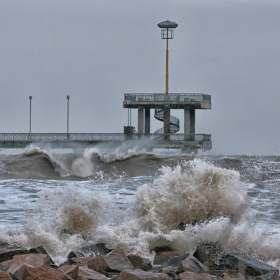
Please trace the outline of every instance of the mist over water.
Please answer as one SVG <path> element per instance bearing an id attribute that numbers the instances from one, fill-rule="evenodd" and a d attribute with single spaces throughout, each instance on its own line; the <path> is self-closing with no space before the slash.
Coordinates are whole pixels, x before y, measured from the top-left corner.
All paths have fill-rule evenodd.
<path id="1" fill-rule="evenodd" d="M 279 189 L 280 169 L 280 160 L 276 157 L 207 157 L 191 155 L 149 153 L 134 146 L 126 150 L 121 147 L 92 147 L 79 152 L 61 153 L 38 147 L 30 147 L 21 153 L 1 156 L 0 169 L 0 202 L 1 208 L 0 239 L 12 243 L 29 248 L 42 245 L 57 263 L 62 263 L 66 258 L 70 250 L 81 250 L 85 246 L 98 243 L 105 243 L 108 248 L 120 247 L 127 253 L 135 253 L 153 259 L 154 254 L 153 249 L 158 246 L 168 246 L 172 249 L 182 252 L 193 252 L 200 243 L 208 241 L 221 243 L 224 252 L 237 252 L 255 257 L 280 268 L 280 254 L 277 249 L 280 244 L 279 213 L 280 195 Z"/>

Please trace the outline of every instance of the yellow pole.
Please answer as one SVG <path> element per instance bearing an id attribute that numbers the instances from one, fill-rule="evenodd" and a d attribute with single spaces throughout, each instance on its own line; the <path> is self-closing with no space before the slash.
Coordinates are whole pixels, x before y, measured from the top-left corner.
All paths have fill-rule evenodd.
<path id="1" fill-rule="evenodd" d="M 169 73 L 168 71 L 169 65 L 168 66 L 169 59 L 168 55 L 169 57 L 168 42 L 168 34 L 169 36 L 168 32 L 169 32 L 167 28 L 167 32 L 166 47 L 166 93 L 168 96 L 169 86 Z"/>

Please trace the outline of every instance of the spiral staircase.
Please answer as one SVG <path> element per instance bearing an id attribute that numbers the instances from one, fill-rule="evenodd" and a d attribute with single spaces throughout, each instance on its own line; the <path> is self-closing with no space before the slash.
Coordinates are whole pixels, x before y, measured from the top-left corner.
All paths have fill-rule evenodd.
<path id="1" fill-rule="evenodd" d="M 170 133 L 173 134 L 179 131 L 180 128 L 179 123 L 179 119 L 177 117 L 171 116 L 170 117 Z M 164 122 L 164 109 L 160 108 L 156 108 L 155 111 L 154 117 L 158 120 L 162 122 Z M 162 127 L 154 132 L 154 134 L 164 134 L 164 130 Z"/>

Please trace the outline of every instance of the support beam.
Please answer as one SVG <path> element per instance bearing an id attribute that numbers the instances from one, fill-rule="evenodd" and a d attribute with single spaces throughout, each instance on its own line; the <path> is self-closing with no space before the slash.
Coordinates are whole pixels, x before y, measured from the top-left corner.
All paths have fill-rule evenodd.
<path id="1" fill-rule="evenodd" d="M 150 110 L 149 108 L 145 108 L 145 134 L 150 134 Z"/>
<path id="2" fill-rule="evenodd" d="M 195 109 L 191 107 L 190 110 L 190 132 L 192 136 L 193 134 L 192 140 L 195 140 Z"/>
<path id="3" fill-rule="evenodd" d="M 144 107 L 140 106 L 138 108 L 138 132 L 139 134 L 143 134 L 143 108 Z"/>
<path id="4" fill-rule="evenodd" d="M 169 134 L 170 132 L 170 108 L 165 108 L 164 111 L 164 134 Z M 167 136 L 163 138 L 166 140 L 169 140 L 170 138 L 171 137 Z"/>
<path id="5" fill-rule="evenodd" d="M 186 106 L 184 110 L 184 133 L 185 137 L 184 137 L 186 141 L 191 141 L 195 140 L 195 109 L 190 106 Z"/>

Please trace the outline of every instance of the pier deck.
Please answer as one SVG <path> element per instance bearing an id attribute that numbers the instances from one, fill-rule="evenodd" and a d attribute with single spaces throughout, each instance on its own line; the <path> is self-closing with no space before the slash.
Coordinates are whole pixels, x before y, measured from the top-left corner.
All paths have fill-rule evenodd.
<path id="1" fill-rule="evenodd" d="M 172 134 L 168 135 L 169 139 L 168 141 L 165 140 L 167 135 L 163 134 L 133 134 L 129 135 L 121 133 L 44 133 L 0 133 L 0 148 L 23 148 L 33 143 L 41 143 L 50 144 L 54 147 L 63 148 L 67 148 L 71 147 L 77 143 L 81 144 L 84 146 L 88 146 L 100 143 L 109 142 L 119 144 L 123 142 L 128 142 L 132 144 L 136 142 L 144 144 L 152 148 L 182 148 L 190 146 L 206 150 L 211 149 L 212 143 L 210 134 L 196 134 L 191 137 L 193 141 L 187 141 L 190 137 L 186 138 L 186 135 L 182 134 Z"/>

